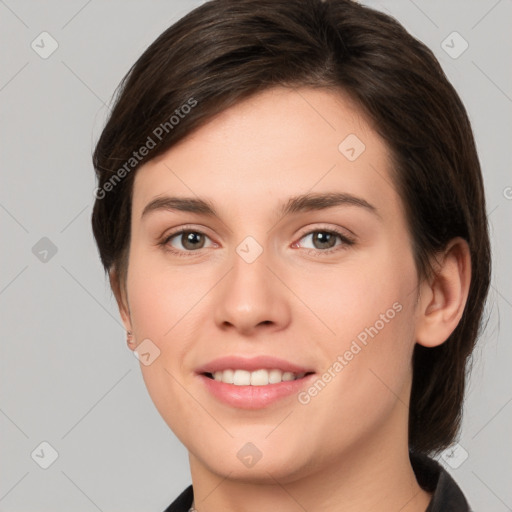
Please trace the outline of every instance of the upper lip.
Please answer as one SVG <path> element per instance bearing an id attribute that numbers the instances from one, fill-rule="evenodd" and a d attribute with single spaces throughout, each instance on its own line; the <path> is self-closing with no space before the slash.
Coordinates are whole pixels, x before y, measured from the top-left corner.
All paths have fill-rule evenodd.
<path id="1" fill-rule="evenodd" d="M 211 373 L 228 369 L 240 369 L 248 371 L 253 371 L 261 369 L 277 369 L 294 373 L 304 373 L 313 372 L 312 369 L 275 357 L 266 355 L 260 355 L 253 357 L 227 356 L 218 358 L 207 363 L 197 369 L 196 372 L 200 374 L 207 373 Z"/>

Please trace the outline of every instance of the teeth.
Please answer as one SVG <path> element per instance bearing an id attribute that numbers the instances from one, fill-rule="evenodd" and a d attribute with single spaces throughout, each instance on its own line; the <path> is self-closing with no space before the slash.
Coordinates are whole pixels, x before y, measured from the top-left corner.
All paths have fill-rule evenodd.
<path id="1" fill-rule="evenodd" d="M 261 369 L 251 372 L 244 370 L 239 370 L 227 369 L 223 371 L 217 371 L 213 373 L 214 380 L 221 382 L 242 386 L 246 386 L 250 385 L 255 386 L 260 386 L 294 380 L 304 377 L 305 373 L 296 374 L 291 372 L 284 372 L 278 369 Z"/>

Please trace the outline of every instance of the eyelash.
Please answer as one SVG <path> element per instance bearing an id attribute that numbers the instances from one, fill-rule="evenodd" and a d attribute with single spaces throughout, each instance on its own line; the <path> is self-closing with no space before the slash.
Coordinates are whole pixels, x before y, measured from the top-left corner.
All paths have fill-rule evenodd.
<path id="1" fill-rule="evenodd" d="M 337 235 L 342 242 L 342 243 L 326 250 L 316 249 L 303 249 L 307 254 L 320 255 L 325 255 L 344 250 L 355 244 L 355 240 L 342 233 L 334 228 L 325 229 L 323 228 L 318 228 L 304 233 L 300 236 L 299 241 L 309 235 L 320 232 Z M 205 233 L 192 227 L 185 226 L 178 231 L 172 233 L 164 238 L 159 244 L 165 248 L 166 250 L 179 257 L 188 257 L 193 253 L 201 251 L 201 249 L 194 251 L 190 251 L 176 250 L 168 245 L 173 238 L 184 233 L 193 233 L 203 235 L 207 237 L 209 236 Z"/>

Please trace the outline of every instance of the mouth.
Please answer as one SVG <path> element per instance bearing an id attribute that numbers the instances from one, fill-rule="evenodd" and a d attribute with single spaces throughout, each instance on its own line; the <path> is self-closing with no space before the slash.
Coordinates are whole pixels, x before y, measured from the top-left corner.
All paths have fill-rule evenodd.
<path id="1" fill-rule="evenodd" d="M 230 369 L 220 370 L 213 372 L 203 372 L 202 375 L 214 381 L 237 386 L 266 386 L 304 379 L 307 376 L 314 374 L 314 372 L 296 372 L 286 371 L 275 368 L 268 369 L 262 368 L 252 371 L 237 369 Z"/>
<path id="2" fill-rule="evenodd" d="M 240 409 L 263 409 L 271 405 L 284 404 L 294 395 L 298 394 L 302 389 L 311 384 L 314 373 L 313 368 L 300 365 L 285 359 L 263 354 L 250 357 L 234 354 L 215 359 L 196 369 L 195 372 L 208 396 L 228 406 Z"/>
<path id="3" fill-rule="evenodd" d="M 197 374 L 208 396 L 221 403 L 235 409 L 256 410 L 269 407 L 289 404 L 290 399 L 312 384 L 316 372 L 303 372 L 297 373 L 275 369 L 260 369 L 251 371 L 236 369 L 226 369 L 213 372 L 204 372 Z"/>

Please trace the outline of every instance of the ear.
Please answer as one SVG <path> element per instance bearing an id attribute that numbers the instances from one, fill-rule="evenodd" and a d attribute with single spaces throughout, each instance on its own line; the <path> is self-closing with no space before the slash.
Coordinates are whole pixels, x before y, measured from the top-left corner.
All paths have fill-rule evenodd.
<path id="1" fill-rule="evenodd" d="M 120 281 L 118 273 L 115 268 L 109 271 L 109 277 L 111 288 L 114 294 L 123 323 L 127 331 L 132 331 L 132 327 L 129 308 L 127 297 L 125 292 L 125 288 Z"/>
<path id="2" fill-rule="evenodd" d="M 434 276 L 420 284 L 420 295 L 417 307 L 416 333 L 416 342 L 426 347 L 435 347 L 445 342 L 455 329 L 461 319 L 468 296 L 471 277 L 471 260 L 469 246 L 464 239 L 458 237 L 451 240 L 441 255 L 437 258 Z"/>

